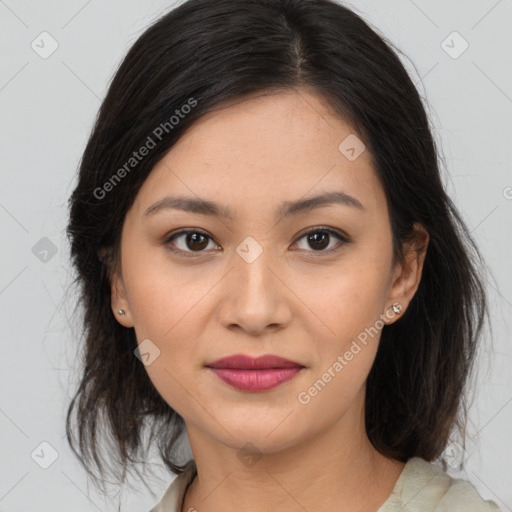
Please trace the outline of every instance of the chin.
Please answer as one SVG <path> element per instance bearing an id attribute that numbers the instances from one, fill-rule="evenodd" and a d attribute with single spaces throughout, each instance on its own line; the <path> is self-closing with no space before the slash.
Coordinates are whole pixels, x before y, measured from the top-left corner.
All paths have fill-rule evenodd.
<path id="1" fill-rule="evenodd" d="M 255 447 L 260 453 L 275 453 L 286 449 L 296 444 L 301 442 L 301 434 L 296 425 L 292 421 L 282 420 L 287 414 L 282 414 L 277 417 L 269 417 L 264 420 L 259 420 L 257 415 L 249 415 L 245 414 L 241 417 L 226 418 L 221 422 L 222 427 L 211 425 L 215 432 L 210 434 L 213 437 L 220 435 L 219 442 L 229 446 L 234 449 L 239 450 L 249 443 Z"/>

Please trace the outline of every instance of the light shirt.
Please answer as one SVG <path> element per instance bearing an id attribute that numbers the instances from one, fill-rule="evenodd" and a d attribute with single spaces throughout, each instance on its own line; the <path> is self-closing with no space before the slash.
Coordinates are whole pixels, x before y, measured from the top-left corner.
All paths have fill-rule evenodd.
<path id="1" fill-rule="evenodd" d="M 389 496 L 376 512 L 502 512 L 493 500 L 484 500 L 470 481 L 451 477 L 437 466 L 419 457 L 413 457 L 407 461 Z M 174 479 L 158 504 L 148 512 L 181 512 L 184 497 L 188 487 L 197 473 L 195 462 L 192 458 L 187 464 L 185 471 Z"/>

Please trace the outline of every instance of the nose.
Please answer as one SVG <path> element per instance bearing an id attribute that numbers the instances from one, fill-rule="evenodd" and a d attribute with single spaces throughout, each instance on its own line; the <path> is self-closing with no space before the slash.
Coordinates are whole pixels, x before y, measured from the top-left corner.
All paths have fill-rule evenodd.
<path id="1" fill-rule="evenodd" d="M 270 330 L 274 331 L 282 329 L 291 322 L 293 306 L 291 302 L 293 294 L 290 290 L 286 273 L 284 268 L 271 253 L 271 249 L 265 249 L 255 240 L 249 237 L 237 249 L 232 262 L 231 269 L 224 280 L 219 317 L 222 324 L 230 330 L 239 330 L 254 336 L 260 335 Z"/>

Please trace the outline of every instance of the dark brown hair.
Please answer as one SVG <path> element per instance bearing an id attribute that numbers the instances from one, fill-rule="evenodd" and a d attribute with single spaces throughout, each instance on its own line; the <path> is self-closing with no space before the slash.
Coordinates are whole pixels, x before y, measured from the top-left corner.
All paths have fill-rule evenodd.
<path id="1" fill-rule="evenodd" d="M 179 436 L 183 433 L 184 420 L 162 399 L 133 350 L 138 346 L 133 329 L 120 326 L 111 311 L 109 273 L 119 262 L 120 235 L 125 216 L 141 186 L 157 162 L 201 116 L 227 103 L 258 93 L 308 86 L 324 97 L 365 143 L 388 200 L 395 260 L 401 260 L 404 241 L 410 237 L 415 223 L 422 224 L 431 235 L 420 286 L 401 319 L 384 327 L 376 358 L 367 380 L 366 419 L 367 436 L 380 453 L 405 462 L 415 455 L 431 461 L 441 455 L 453 428 L 465 430 L 466 410 L 463 393 L 470 374 L 487 309 L 485 291 L 476 265 L 483 262 L 465 224 L 444 189 L 440 175 L 438 155 L 422 100 L 391 43 L 350 9 L 330 0 L 188 0 L 156 21 L 136 41 L 117 70 L 101 108 L 81 160 L 77 185 L 70 199 L 69 238 L 84 314 L 83 374 L 68 411 L 66 429 L 69 443 L 93 478 L 97 467 L 101 479 L 109 468 L 120 482 L 125 482 L 126 470 L 147 456 L 148 449 L 156 443 L 165 465 L 176 474 L 184 469 L 177 457 Z M 146 143 L 151 136 L 157 144 L 133 168 L 125 166 L 135 151 Z M 110 442 L 109 448 L 100 448 L 100 440 Z"/>

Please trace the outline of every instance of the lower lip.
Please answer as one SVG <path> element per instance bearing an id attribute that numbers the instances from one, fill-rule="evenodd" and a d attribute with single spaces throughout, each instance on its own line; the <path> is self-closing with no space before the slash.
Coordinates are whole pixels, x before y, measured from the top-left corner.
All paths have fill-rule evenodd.
<path id="1" fill-rule="evenodd" d="M 292 368 L 281 368 L 254 370 L 210 368 L 217 376 L 225 382 L 233 387 L 243 391 L 251 391 L 256 392 L 269 390 L 293 378 L 303 367 L 294 367 Z"/>

